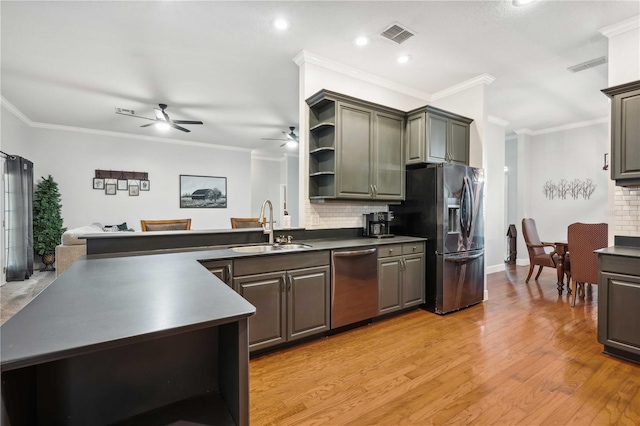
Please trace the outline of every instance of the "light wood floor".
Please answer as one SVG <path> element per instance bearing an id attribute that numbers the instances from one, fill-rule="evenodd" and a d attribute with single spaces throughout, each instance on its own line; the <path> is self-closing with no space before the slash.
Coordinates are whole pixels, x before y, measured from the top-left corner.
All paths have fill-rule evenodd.
<path id="1" fill-rule="evenodd" d="M 524 283 L 528 267 L 513 267 L 509 271 L 488 275 L 489 301 L 456 313 L 440 316 L 420 310 L 252 360 L 250 364 L 250 415 L 252 425 L 276 424 L 281 425 L 426 425 L 463 424 L 496 425 L 520 424 L 525 425 L 640 425 L 640 366 L 602 354 L 602 347 L 597 341 L 597 287 L 573 309 L 569 305 L 567 295 L 558 296 L 555 284 L 555 270 L 545 269 L 538 282 Z"/>

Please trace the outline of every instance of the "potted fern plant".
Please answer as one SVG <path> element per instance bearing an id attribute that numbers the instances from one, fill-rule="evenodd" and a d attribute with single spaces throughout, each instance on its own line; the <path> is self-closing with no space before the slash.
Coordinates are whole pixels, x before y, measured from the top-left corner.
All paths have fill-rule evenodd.
<path id="1" fill-rule="evenodd" d="M 61 197 L 58 189 L 58 185 L 54 180 L 50 174 L 46 179 L 42 176 L 42 180 L 38 183 L 34 194 L 33 211 L 33 226 L 34 248 L 35 253 L 42 256 L 42 260 L 45 265 L 44 271 L 54 271 L 53 264 L 55 261 L 55 247 L 60 243 L 62 234 L 67 229 L 63 227 L 63 220 L 61 216 Z"/>

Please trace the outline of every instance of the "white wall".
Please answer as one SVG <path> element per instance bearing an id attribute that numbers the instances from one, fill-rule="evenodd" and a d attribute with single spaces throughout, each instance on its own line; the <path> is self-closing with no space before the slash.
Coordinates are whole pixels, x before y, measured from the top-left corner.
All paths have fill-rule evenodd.
<path id="1" fill-rule="evenodd" d="M 73 228 L 95 222 L 109 225 L 127 222 L 129 227 L 140 230 L 140 219 L 192 218 L 192 229 L 230 228 L 230 216 L 248 216 L 251 208 L 251 183 L 250 178 L 251 160 L 249 151 L 232 150 L 150 141 L 68 131 L 37 128 L 27 128 L 26 132 L 19 126 L 2 126 L 3 149 L 26 157 L 34 162 L 34 176 L 37 181 L 42 177 L 51 174 L 58 183 L 62 199 L 62 217 L 67 228 Z M 227 177 L 227 209 L 180 209 L 179 204 L 179 174 Z M 151 184 L 149 192 L 141 191 L 139 196 L 131 197 L 122 190 L 114 196 L 106 196 L 103 191 L 92 190 L 92 179 L 96 169 L 148 172 Z M 11 121 L 10 114 L 2 108 L 3 124 Z"/>
<path id="2" fill-rule="evenodd" d="M 540 238 L 544 241 L 567 241 L 567 226 L 574 222 L 595 223 L 607 222 L 608 172 L 602 170 L 604 153 L 609 151 L 608 124 L 603 123 L 579 128 L 532 136 L 530 142 L 529 160 L 531 165 L 530 170 L 530 217 L 535 219 Z M 543 185 L 550 180 L 557 182 L 563 179 L 570 181 L 577 179 L 591 179 L 597 187 L 589 199 L 567 197 L 567 199 L 548 199 L 543 193 Z"/>
<path id="3" fill-rule="evenodd" d="M 505 162 L 505 128 L 493 123 L 485 122 L 484 159 L 485 197 L 484 204 L 485 226 L 485 261 L 487 274 L 504 270 L 506 232 L 504 184 L 505 180 L 504 166 Z"/>
<path id="4" fill-rule="evenodd" d="M 504 176 L 507 183 L 507 192 L 506 196 L 507 210 L 507 214 L 506 221 L 507 225 L 514 224 L 518 229 L 517 206 L 517 143 L 517 138 L 510 138 L 505 140 L 505 165 L 508 169 Z"/>
<path id="5" fill-rule="evenodd" d="M 284 158 L 275 158 L 253 157 L 251 161 L 251 214 L 247 215 L 249 217 L 259 217 L 261 206 L 265 199 L 269 199 L 273 203 L 274 219 L 278 227 L 280 223 L 280 216 L 283 210 L 283 204 L 280 199 L 281 169 Z M 265 212 L 268 218 L 268 211 Z"/>

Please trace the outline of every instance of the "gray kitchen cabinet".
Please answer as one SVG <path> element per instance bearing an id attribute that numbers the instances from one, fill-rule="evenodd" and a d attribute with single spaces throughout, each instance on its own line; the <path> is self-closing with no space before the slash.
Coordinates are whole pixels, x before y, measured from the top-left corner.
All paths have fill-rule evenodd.
<path id="1" fill-rule="evenodd" d="M 469 165 L 470 125 L 474 120 L 430 106 L 425 106 L 409 112 L 407 116 L 405 137 L 406 151 L 406 164 L 436 163 L 449 162 L 457 164 Z"/>
<path id="2" fill-rule="evenodd" d="M 610 161 L 611 173 L 611 179 L 616 181 L 617 186 L 633 186 L 640 185 L 640 80 L 602 90 L 605 94 L 611 98 L 611 157 Z"/>
<path id="3" fill-rule="evenodd" d="M 251 351 L 268 348 L 279 344 L 328 331 L 330 326 L 330 272 L 328 252 L 310 252 L 306 253 L 239 259 L 235 261 L 234 287 L 241 295 L 256 307 L 256 314 L 249 319 L 249 347 Z"/>
<path id="4" fill-rule="evenodd" d="M 232 273 L 232 260 L 205 260 L 199 262 L 204 266 L 213 274 L 217 276 L 220 280 L 224 282 L 231 287 L 233 274 Z"/>
<path id="5" fill-rule="evenodd" d="M 382 246 L 379 251 L 378 268 L 378 285 L 379 315 L 388 313 L 424 303 L 425 275 L 424 243 L 409 244 Z"/>
<path id="6" fill-rule="evenodd" d="M 599 254 L 598 310 L 598 342 L 604 345 L 604 352 L 640 363 L 640 309 L 640 260 L 639 256 L 631 257 Z"/>
<path id="7" fill-rule="evenodd" d="M 404 200 L 404 112 L 333 92 L 322 90 L 308 99 L 309 111 L 309 197 L 312 202 L 321 202 L 334 199 L 367 200 Z"/>

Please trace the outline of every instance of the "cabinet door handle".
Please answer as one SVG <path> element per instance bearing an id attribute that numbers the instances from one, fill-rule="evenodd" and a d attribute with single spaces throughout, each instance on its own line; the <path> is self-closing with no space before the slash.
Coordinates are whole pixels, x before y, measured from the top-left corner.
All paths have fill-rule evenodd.
<path id="1" fill-rule="evenodd" d="M 378 186 L 374 184 L 373 186 L 374 192 L 374 196 L 377 196 L 378 192 L 377 187 Z"/>
<path id="2" fill-rule="evenodd" d="M 225 282 L 230 285 L 231 281 L 231 266 L 230 264 L 225 267 Z"/>
<path id="3" fill-rule="evenodd" d="M 292 278 L 289 274 L 288 276 L 287 291 L 289 291 L 290 293 L 292 286 Z"/>
<path id="4" fill-rule="evenodd" d="M 404 259 L 402 259 L 402 269 L 406 271 L 407 265 L 406 260 Z"/>
<path id="5" fill-rule="evenodd" d="M 280 278 L 280 291 L 281 293 L 284 292 L 286 279 L 286 275 L 282 275 Z"/>

